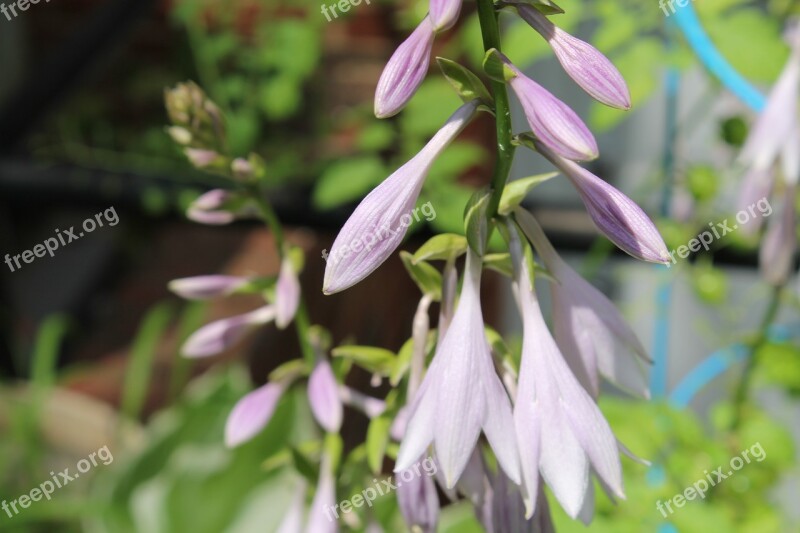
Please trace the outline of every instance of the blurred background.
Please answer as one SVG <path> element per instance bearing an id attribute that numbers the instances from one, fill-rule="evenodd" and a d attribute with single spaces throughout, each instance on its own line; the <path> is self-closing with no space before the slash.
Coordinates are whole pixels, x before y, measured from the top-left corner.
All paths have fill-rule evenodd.
<path id="1" fill-rule="evenodd" d="M 279 270 L 272 234 L 254 221 L 213 228 L 185 220 L 184 211 L 203 191 L 228 185 L 221 178 L 195 170 L 168 134 L 163 90 L 190 79 L 198 83 L 225 113 L 231 154 L 258 153 L 266 162 L 269 196 L 287 229 L 287 239 L 307 252 L 301 280 L 312 321 L 331 329 L 334 340 L 399 350 L 409 336 L 419 293 L 396 256 L 352 290 L 326 298 L 321 291 L 325 251 L 359 199 L 421 148 L 460 102 L 436 69 L 397 118 L 378 122 L 371 113 L 375 85 L 388 57 L 427 11 L 427 2 L 373 0 L 329 21 L 311 0 L 77 0 L 34 4 L 14 17 L 0 16 L 0 254 L 13 256 L 112 208 L 119 223 L 108 224 L 20 268 L 0 267 L 0 499 L 12 500 L 106 445 L 114 458 L 16 515 L 0 512 L 2 531 L 193 532 L 274 531 L 288 504 L 285 470 L 273 467 L 290 440 L 311 430 L 302 397 L 288 398 L 265 433 L 233 451 L 223 447 L 223 422 L 234 403 L 280 364 L 299 355 L 294 333 L 265 327 L 221 357 L 193 364 L 177 355 L 180 343 L 203 323 L 252 310 L 254 301 L 244 296 L 207 303 L 185 303 L 166 291 L 170 279 L 206 274 L 267 275 Z M 602 406 L 620 440 L 654 467 L 625 463 L 628 502 L 600 501 L 592 531 L 799 531 L 800 353 L 797 283 L 793 281 L 778 294 L 760 279 L 757 267 L 758 237 L 735 232 L 668 269 L 634 262 L 597 235 L 574 189 L 557 178 L 537 188 L 529 203 L 559 250 L 594 284 L 613 297 L 654 357 L 652 402 L 635 402 L 613 394 Z M 636 199 L 658 223 L 670 250 L 686 243 L 709 224 L 732 218 L 743 171 L 734 162 L 756 113 L 707 70 L 696 50 L 687 45 L 676 16 L 667 17 L 655 2 L 566 0 L 553 22 L 593 43 L 614 61 L 630 85 L 634 110 L 626 113 L 592 103 L 561 71 L 545 42 L 522 21 L 504 15 L 504 53 L 577 111 L 596 133 L 602 157 L 589 168 Z M 789 57 L 780 29 L 799 8 L 794 1 L 697 0 L 692 6 L 717 49 L 752 86 L 765 95 Z M 492 162 L 494 126 L 488 114 L 477 119 L 434 165 L 421 197 L 433 205 L 437 217 L 414 225 L 402 249 L 413 251 L 435 232 L 462 232 L 463 209 L 475 188 L 487 184 Z M 758 441 L 767 460 L 749 465 L 707 497 L 666 518 L 654 507 Z M 458 26 L 436 40 L 434 52 L 478 69 L 483 55 L 474 3 L 467 1 Z M 520 326 L 511 296 L 501 275 L 487 274 L 484 289 L 485 319 L 518 350 Z M 455 504 L 444 512 L 439 531 L 480 531 L 468 505 Z M 343 433 L 346 450 L 362 442 L 369 420 L 357 413 L 347 417 Z M 540 157 L 520 150 L 511 179 L 550 170 Z M 752 373 L 752 395 L 736 397 L 744 362 L 755 345 L 760 364 Z M 389 388 L 372 386 L 368 372 L 354 372 L 348 384 L 382 398 Z M 399 530 L 396 508 L 387 503 L 379 521 L 386 531 Z M 559 531 L 585 530 L 555 511 Z M 763 318 L 774 303 L 778 309 L 766 324 Z"/>

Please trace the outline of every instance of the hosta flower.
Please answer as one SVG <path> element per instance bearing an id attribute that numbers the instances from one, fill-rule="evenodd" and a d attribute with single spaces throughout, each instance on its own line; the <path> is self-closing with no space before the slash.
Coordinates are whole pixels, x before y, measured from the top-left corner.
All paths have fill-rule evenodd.
<path id="1" fill-rule="evenodd" d="M 510 401 L 494 369 L 490 348 L 485 335 L 479 295 L 482 262 L 472 251 L 468 251 L 461 299 L 444 340 L 438 349 L 412 405 L 405 433 L 399 451 L 395 471 L 401 471 L 411 466 L 432 442 L 448 488 L 453 487 L 461 475 L 483 430 L 501 466 L 512 480 L 519 481 L 519 467 L 516 444 L 508 432 L 512 422 Z"/>
<path id="2" fill-rule="evenodd" d="M 334 533 L 339 530 L 337 521 L 331 518 L 332 512 L 335 508 L 336 504 L 336 483 L 332 467 L 331 459 L 327 454 L 323 454 L 318 481 L 313 501 L 309 510 L 308 521 L 305 531 L 308 533 Z"/>
<path id="3" fill-rule="evenodd" d="M 203 149 L 189 148 L 185 149 L 185 153 L 192 165 L 198 168 L 205 168 L 211 164 L 219 158 L 219 154 L 215 151 Z"/>
<path id="4" fill-rule="evenodd" d="M 171 280 L 168 285 L 169 290 L 182 298 L 190 300 L 206 300 L 229 295 L 250 282 L 250 278 L 236 276 L 220 275 L 207 275 Z"/>
<path id="5" fill-rule="evenodd" d="M 535 148 L 561 171 L 572 183 L 580 195 L 588 213 L 599 230 L 621 249 L 634 257 L 645 261 L 668 264 L 670 260 L 667 248 L 655 225 L 639 206 L 620 191 L 577 164 L 558 155 L 543 143 L 536 139 Z"/>
<path id="6" fill-rule="evenodd" d="M 328 432 L 338 432 L 341 426 L 343 414 L 343 408 L 339 393 L 339 387 L 330 364 L 325 360 L 320 360 L 316 365 L 309 378 L 308 387 L 308 393 L 311 410 L 318 423 Z"/>
<path id="7" fill-rule="evenodd" d="M 762 277 L 769 283 L 775 286 L 783 285 L 788 279 L 792 271 L 797 244 L 796 226 L 797 222 L 795 203 L 796 193 L 796 187 L 793 183 L 784 190 L 782 211 L 778 220 L 772 220 L 761 244 L 759 260 Z"/>
<path id="8" fill-rule="evenodd" d="M 275 299 L 276 315 L 276 325 L 279 329 L 283 329 L 291 322 L 295 315 L 299 306 L 301 289 L 297 275 L 289 258 L 285 257 L 282 261 L 280 270 L 276 285 L 276 295 Z"/>
<path id="9" fill-rule="evenodd" d="M 526 518 L 526 511 L 524 501 L 520 492 L 520 487 L 512 483 L 501 471 L 493 479 L 492 488 L 491 514 L 492 522 L 491 532 L 498 533 L 510 532 L 521 533 L 556 533 L 552 520 L 547 500 L 540 484 L 536 506 L 536 512 L 532 518 Z"/>
<path id="10" fill-rule="evenodd" d="M 437 529 L 440 507 L 436 486 L 432 477 L 425 475 L 413 475 L 411 481 L 405 481 L 397 487 L 397 500 L 402 515 L 410 530 L 420 533 L 435 533 Z"/>
<path id="11" fill-rule="evenodd" d="M 235 406 L 228 417 L 225 430 L 225 442 L 228 447 L 233 447 L 249 440 L 259 433 L 269 422 L 285 389 L 282 384 L 270 382 L 244 396 Z"/>
<path id="12" fill-rule="evenodd" d="M 526 76 L 506 58 L 501 58 L 515 75 L 508 83 L 519 99 L 531 129 L 538 139 L 557 154 L 571 160 L 588 160 L 595 159 L 599 152 L 595 139 L 587 127 L 574 111 L 544 88 Z"/>
<path id="13" fill-rule="evenodd" d="M 437 33 L 448 29 L 454 25 L 459 15 L 462 5 L 463 0 L 430 0 L 429 16 L 434 30 Z"/>
<path id="14" fill-rule="evenodd" d="M 514 255 L 515 285 L 523 322 L 523 343 L 517 395 L 514 410 L 514 424 L 520 454 L 523 492 L 528 518 L 533 515 L 539 495 L 540 474 L 569 516 L 576 518 L 584 506 L 592 468 L 615 496 L 623 498 L 622 476 L 616 438 L 593 399 L 575 378 L 564 359 L 544 320 L 517 240 L 511 251 Z"/>
<path id="15" fill-rule="evenodd" d="M 401 111 L 412 97 L 427 74 L 435 33 L 435 29 L 429 16 L 426 16 L 412 34 L 399 46 L 386 65 L 378 82 L 375 95 L 374 110 L 376 117 L 381 118 L 391 117 Z"/>
<path id="16" fill-rule="evenodd" d="M 774 170 L 771 165 L 765 168 L 761 168 L 754 166 L 749 169 L 745 175 L 739 193 L 737 204 L 738 210 L 746 212 L 748 208 L 769 197 L 774 181 Z M 753 235 L 757 233 L 763 222 L 763 217 L 754 217 L 746 223 L 740 226 L 744 235 Z"/>
<path id="17" fill-rule="evenodd" d="M 232 196 L 230 192 L 222 189 L 214 189 L 205 193 L 196 199 L 189 207 L 186 214 L 187 218 L 196 222 L 209 225 L 224 225 L 229 224 L 235 220 L 235 215 L 224 209 L 224 205 Z"/>
<path id="18" fill-rule="evenodd" d="M 284 516 L 275 533 L 302 533 L 303 516 L 305 507 L 306 493 L 307 488 L 305 480 L 299 477 L 293 497 L 287 512 Z"/>
<path id="19" fill-rule="evenodd" d="M 611 301 L 561 259 L 532 215 L 519 208 L 515 213 L 520 225 L 539 253 L 542 261 L 558 282 L 552 283 L 553 321 L 556 342 L 576 377 L 595 398 L 599 395 L 599 375 L 603 377 L 621 389 L 649 399 L 648 377 L 645 365 L 651 362 L 644 347 Z"/>
<path id="20" fill-rule="evenodd" d="M 222 352 L 240 340 L 250 331 L 256 327 L 270 322 L 275 319 L 276 313 L 274 306 L 264 306 L 248 313 L 210 323 L 195 331 L 185 342 L 181 351 L 184 356 L 193 358 L 211 356 Z"/>
<path id="21" fill-rule="evenodd" d="M 335 293 L 350 287 L 365 278 L 383 263 L 394 252 L 401 242 L 426 177 L 433 162 L 466 125 L 477 110 L 477 100 L 460 107 L 417 155 L 396 171 L 365 197 L 355 210 L 339 233 L 333 245 L 327 261 L 323 286 L 323 291 L 327 294 Z"/>
<path id="22" fill-rule="evenodd" d="M 623 77 L 610 60 L 593 46 L 571 35 L 555 25 L 542 13 L 538 9 L 523 3 L 517 3 L 515 6 L 521 17 L 546 39 L 567 74 L 591 96 L 603 104 L 620 109 L 630 109 L 631 105 L 629 90 Z"/>
<path id="23" fill-rule="evenodd" d="M 385 401 L 366 395 L 356 390 L 341 384 L 338 389 L 340 399 L 342 403 L 360 411 L 366 415 L 370 419 L 380 416 L 386 409 L 386 405 Z"/>

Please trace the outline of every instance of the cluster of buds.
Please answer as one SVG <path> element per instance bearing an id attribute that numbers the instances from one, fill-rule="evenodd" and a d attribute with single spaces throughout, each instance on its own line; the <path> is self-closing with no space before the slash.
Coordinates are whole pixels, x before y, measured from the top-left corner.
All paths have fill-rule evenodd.
<path id="1" fill-rule="evenodd" d="M 747 169 L 739 198 L 739 208 L 744 208 L 773 194 L 781 197 L 781 215 L 776 219 L 772 219 L 761 244 L 759 261 L 762 277 L 773 286 L 781 286 L 787 282 L 792 273 L 797 246 L 796 226 L 797 222 L 796 203 L 797 184 L 800 177 L 800 125 L 797 102 L 800 89 L 800 27 L 794 23 L 787 30 L 785 36 L 791 48 L 790 56 L 782 72 L 770 93 L 765 107 L 751 130 L 740 155 L 739 160 Z M 751 233 L 757 232 L 762 218 L 756 218 L 753 223 L 742 227 L 744 231 Z"/>
<path id="2" fill-rule="evenodd" d="M 552 526 L 542 488 L 546 484 L 569 515 L 589 523 L 593 514 L 593 473 L 612 500 L 624 498 L 620 451 L 636 459 L 616 438 L 596 403 L 602 378 L 634 396 L 648 398 L 647 369 L 651 362 L 643 346 L 611 301 L 575 272 L 558 255 L 533 216 L 518 205 L 534 186 L 556 175 L 550 174 L 517 181 L 499 191 L 477 193 L 465 210 L 465 237 L 453 234 L 435 236 L 414 254 L 400 254 L 423 294 L 414 323 L 405 404 L 386 409 L 396 413 L 392 434 L 400 443 L 395 470 L 400 473 L 431 451 L 440 467 L 437 482 L 450 497 L 460 493 L 475 505 L 476 513 L 488 531 L 552 531 Z M 634 201 L 575 162 L 598 158 L 597 141 L 578 115 L 556 96 L 527 76 L 498 50 L 490 48 L 484 60 L 484 73 L 504 90 L 509 86 L 519 99 L 531 131 L 509 136 L 514 145 L 532 148 L 552 163 L 577 190 L 595 226 L 623 251 L 640 260 L 663 264 L 669 261 L 666 245 L 651 220 Z M 494 99 L 476 74 L 452 61 L 438 57 L 439 66 L 464 101 L 424 148 L 365 197 L 337 235 L 331 254 L 363 233 L 384 226 L 392 227 L 417 204 L 428 172 L 436 159 L 481 109 L 500 115 Z M 590 96 L 603 104 L 625 110 L 631 107 L 629 91 L 621 74 L 599 50 L 555 26 L 547 16 L 561 10 L 552 1 L 506 1 L 494 7 L 514 10 L 547 41 L 567 74 Z M 453 26 L 461 8 L 461 0 L 431 0 L 429 14 L 391 57 L 378 83 L 374 105 L 377 118 L 390 117 L 403 109 L 427 74 L 434 35 Z M 524 325 L 521 358 L 499 348 L 505 343 L 483 323 L 480 299 L 481 274 L 490 267 L 509 276 Z M 375 248 L 350 254 L 326 268 L 322 291 L 328 294 L 349 288 L 374 272 L 399 246 L 404 236 L 399 233 Z M 397 494 L 408 525 L 421 531 L 436 531 L 438 491 L 433 483 L 419 483 Z M 547 327 L 532 280 L 537 272 L 551 281 L 553 297 L 553 332 Z M 508 249 L 504 254 L 487 254 L 486 241 L 495 228 L 504 236 Z M 431 330 L 428 320 L 429 305 L 440 301 L 439 328 Z M 460 297 L 456 298 L 457 277 L 456 260 L 465 255 Z M 500 469 L 488 468 L 482 452 L 491 449 Z M 494 195 L 501 195 L 497 212 L 487 210 Z M 442 273 L 429 262 L 434 260 L 446 261 Z M 427 369 L 424 364 L 431 351 L 434 355 Z"/>

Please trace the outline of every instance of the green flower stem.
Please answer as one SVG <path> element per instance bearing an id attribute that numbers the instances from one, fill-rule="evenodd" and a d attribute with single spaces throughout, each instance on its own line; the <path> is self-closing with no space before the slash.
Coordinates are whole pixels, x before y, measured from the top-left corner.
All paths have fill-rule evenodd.
<path id="1" fill-rule="evenodd" d="M 254 186 L 247 189 L 250 196 L 255 202 L 262 217 L 273 234 L 276 242 L 276 246 L 280 259 L 282 260 L 285 252 L 284 243 L 284 233 L 280 221 L 271 205 L 264 197 L 264 195 L 260 189 Z M 294 318 L 294 322 L 298 337 L 299 342 L 304 359 L 313 368 L 316 361 L 315 352 L 310 342 L 308 333 L 310 326 L 310 321 L 305 303 L 301 292 L 299 305 Z"/>
<path id="2" fill-rule="evenodd" d="M 734 398 L 735 416 L 733 424 L 733 430 L 738 429 L 742 422 L 746 403 L 750 389 L 754 371 L 758 364 L 757 355 L 759 351 L 768 341 L 768 331 L 777 315 L 780 305 L 780 295 L 782 287 L 780 286 L 774 288 L 769 302 L 756 337 L 750 344 L 749 349 L 749 356 Z"/>
<path id="3" fill-rule="evenodd" d="M 492 191 L 487 210 L 487 217 L 492 218 L 496 215 L 500 200 L 512 165 L 515 147 L 512 143 L 512 125 L 506 83 L 492 80 L 491 86 L 495 102 L 495 109 L 497 140 L 498 151 L 491 184 Z M 491 49 L 501 50 L 500 36 L 497 16 L 493 0 L 477 0 L 478 12 L 485 52 Z"/>

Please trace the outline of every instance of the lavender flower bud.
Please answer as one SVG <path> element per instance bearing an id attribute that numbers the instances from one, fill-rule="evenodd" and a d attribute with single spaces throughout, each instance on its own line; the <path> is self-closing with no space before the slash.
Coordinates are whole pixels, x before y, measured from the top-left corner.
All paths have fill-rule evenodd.
<path id="1" fill-rule="evenodd" d="M 228 295 L 234 292 L 239 288 L 249 283 L 250 279 L 244 277 L 221 275 L 208 275 L 177 279 L 170 281 L 168 285 L 169 290 L 182 298 L 189 300 L 205 300 Z"/>
<path id="2" fill-rule="evenodd" d="M 228 417 L 225 430 L 225 442 L 228 447 L 234 447 L 251 439 L 267 426 L 284 391 L 284 387 L 277 383 L 267 383 L 267 384 L 251 392 L 238 401 Z"/>
<path id="3" fill-rule="evenodd" d="M 210 356 L 223 352 L 241 339 L 253 328 L 272 321 L 275 317 L 275 310 L 273 306 L 264 306 L 251 312 L 207 324 L 192 334 L 185 342 L 181 351 L 185 357 L 196 358 Z"/>
<path id="4" fill-rule="evenodd" d="M 297 275 L 290 259 L 286 256 L 282 261 L 279 276 L 277 280 L 275 301 L 276 311 L 276 326 L 280 329 L 284 329 L 293 319 L 298 309 L 300 300 L 301 288 Z"/>
<path id="5" fill-rule="evenodd" d="M 438 33 L 446 30 L 453 26 L 457 20 L 461 9 L 463 0 L 430 0 L 429 16 L 433 26 L 434 32 Z"/>
<path id="6" fill-rule="evenodd" d="M 320 360 L 312 372 L 308 384 L 308 395 L 312 413 L 319 424 L 328 432 L 338 432 L 341 426 L 343 414 L 343 409 L 339 394 L 339 387 L 330 365 L 326 360 Z"/>

